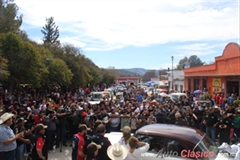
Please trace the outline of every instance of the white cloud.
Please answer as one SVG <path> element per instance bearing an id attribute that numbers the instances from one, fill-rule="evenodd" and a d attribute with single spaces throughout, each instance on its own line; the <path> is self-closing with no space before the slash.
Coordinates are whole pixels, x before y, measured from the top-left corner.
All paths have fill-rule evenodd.
<path id="1" fill-rule="evenodd" d="M 120 48 L 127 46 L 147 46 L 153 44 L 162 44 L 172 42 L 226 40 L 239 38 L 239 17 L 238 0 L 232 1 L 235 3 L 212 2 L 187 0 L 183 1 L 147 0 L 142 0 L 138 1 L 134 0 L 124 0 L 120 1 L 112 0 L 101 1 L 85 0 L 70 0 L 66 1 L 62 0 L 50 0 L 46 1 L 42 0 L 15 0 L 20 9 L 19 11 L 24 15 L 23 19 L 25 23 L 40 29 L 45 25 L 45 17 L 54 16 L 57 25 L 59 26 L 60 32 L 69 33 L 69 35 L 61 34 L 60 38 L 61 42 L 69 42 L 76 46 L 80 47 L 84 50 L 108 50 Z M 205 48 L 204 43 L 197 47 L 201 49 Z M 70 37 L 68 36 L 73 34 L 78 36 Z"/>
<path id="2" fill-rule="evenodd" d="M 197 55 L 198 57 L 215 53 L 217 52 L 215 51 L 219 51 L 215 49 L 217 48 L 220 47 L 222 48 L 222 51 L 226 45 L 226 43 L 213 44 L 203 43 L 195 43 L 193 44 L 180 45 L 176 47 L 177 52 L 179 52 L 179 53 L 174 55 L 175 57 L 182 58 L 186 56 L 188 57 L 192 55 Z"/>

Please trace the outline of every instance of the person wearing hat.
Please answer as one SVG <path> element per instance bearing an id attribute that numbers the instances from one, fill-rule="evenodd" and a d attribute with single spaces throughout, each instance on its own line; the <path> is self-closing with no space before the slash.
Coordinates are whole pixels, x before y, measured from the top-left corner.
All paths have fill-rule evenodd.
<path id="1" fill-rule="evenodd" d="M 140 142 L 136 137 L 131 137 L 129 141 L 129 144 L 130 148 L 126 157 L 125 160 L 137 160 L 141 159 L 141 154 L 142 154 L 149 150 L 149 144 L 144 142 Z"/>
<path id="2" fill-rule="evenodd" d="M 35 160 L 47 160 L 48 158 L 48 152 L 47 147 L 45 143 L 45 139 L 44 135 L 45 133 L 45 129 L 48 127 L 40 123 L 35 126 L 35 134 L 32 140 L 32 146 L 33 144 L 32 151 L 31 156 L 32 156 L 31 158 Z"/>
<path id="3" fill-rule="evenodd" d="M 15 158 L 15 150 L 17 146 L 16 140 L 23 137 L 23 132 L 19 132 L 15 135 L 13 131 L 10 127 L 13 123 L 12 120 L 13 122 L 12 116 L 13 118 L 14 114 L 8 113 L 4 113 L 0 118 L 0 154 L 1 159 L 8 160 L 14 160 Z"/>
<path id="4" fill-rule="evenodd" d="M 219 126 L 219 133 L 220 135 L 219 140 L 220 144 L 219 142 L 220 145 L 224 142 L 228 144 L 230 144 L 230 130 L 232 127 L 232 122 L 230 118 L 228 116 L 227 118 L 227 113 L 225 112 L 223 112 L 222 117 L 219 122 L 218 124 Z"/>
<path id="5" fill-rule="evenodd" d="M 91 143 L 87 146 L 87 148 L 86 159 L 84 160 L 96 160 L 96 156 L 98 155 L 98 150 L 101 149 L 101 145 L 97 145 L 97 144 L 93 142 Z"/>
<path id="6" fill-rule="evenodd" d="M 23 138 L 20 138 L 16 140 L 17 144 L 17 147 L 15 152 L 16 156 L 16 159 L 14 160 L 22 160 L 23 158 L 24 150 L 26 145 L 25 146 L 25 142 L 27 144 L 30 144 L 30 140 L 25 138 L 26 137 L 21 137 Z M 15 128 L 14 127 L 15 134 L 21 132 L 25 132 L 26 134 L 25 124 L 26 120 L 24 118 L 20 118 L 17 120 L 17 124 Z"/>
<path id="7" fill-rule="evenodd" d="M 112 160 L 123 160 L 127 157 L 128 153 L 128 149 L 125 147 L 127 146 L 121 145 L 118 143 L 115 144 L 110 146 L 109 146 L 107 150 L 107 154 L 110 158 Z"/>
<path id="8" fill-rule="evenodd" d="M 117 142 L 120 144 L 125 146 L 129 149 L 130 148 L 129 143 L 128 143 L 131 136 L 131 128 L 128 126 L 124 126 L 121 130 L 123 135 L 122 138 Z"/>
<path id="9" fill-rule="evenodd" d="M 88 130 L 91 130 L 84 124 L 80 124 L 78 128 L 79 129 L 77 134 L 74 134 L 72 142 L 72 160 L 84 160 L 85 156 L 84 151 L 84 146 L 85 142 L 84 139 L 86 135 Z"/>
<path id="10" fill-rule="evenodd" d="M 104 124 L 99 124 L 97 127 L 96 132 L 97 130 L 97 136 L 93 139 L 93 143 L 94 142 L 97 144 L 101 145 L 101 149 L 99 149 L 98 155 L 96 157 L 97 160 L 110 160 L 110 159 L 107 154 L 107 150 L 108 148 L 111 144 L 111 142 L 107 139 L 109 138 L 104 137 L 105 133 L 106 133 L 106 129 Z"/>

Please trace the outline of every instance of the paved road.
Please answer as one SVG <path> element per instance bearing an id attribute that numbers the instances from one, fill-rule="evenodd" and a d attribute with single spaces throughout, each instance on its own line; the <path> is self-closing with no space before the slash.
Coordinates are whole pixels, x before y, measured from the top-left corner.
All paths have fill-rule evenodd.
<path id="1" fill-rule="evenodd" d="M 63 145 L 62 150 L 62 151 L 61 153 L 59 148 L 55 149 L 54 150 L 49 152 L 48 155 L 49 156 L 48 160 L 71 160 L 71 154 L 72 148 L 70 147 L 64 147 Z"/>

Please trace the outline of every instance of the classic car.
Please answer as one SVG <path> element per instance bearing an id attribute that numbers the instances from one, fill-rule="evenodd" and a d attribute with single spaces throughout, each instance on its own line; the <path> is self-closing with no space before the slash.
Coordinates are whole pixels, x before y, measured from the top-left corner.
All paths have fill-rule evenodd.
<path id="1" fill-rule="evenodd" d="M 141 141 L 147 142 L 150 146 L 149 150 L 145 153 L 141 155 L 141 160 L 155 160 L 159 159 L 170 160 L 192 159 L 199 160 L 222 160 L 232 158 L 227 155 L 223 155 L 222 153 L 219 153 L 217 145 L 203 132 L 197 129 L 182 126 L 178 126 L 169 124 L 150 124 L 152 125 L 147 125 L 137 130 L 134 135 Z M 113 132 L 105 135 L 110 139 L 112 144 L 117 143 L 123 134 L 119 132 Z"/>

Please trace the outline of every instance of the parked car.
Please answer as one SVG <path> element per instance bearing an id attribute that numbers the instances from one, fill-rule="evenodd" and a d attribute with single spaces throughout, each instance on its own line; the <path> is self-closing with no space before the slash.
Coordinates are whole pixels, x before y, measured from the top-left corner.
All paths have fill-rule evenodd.
<path id="1" fill-rule="evenodd" d="M 172 93 L 170 94 L 169 95 L 170 99 L 175 103 L 177 103 L 180 99 L 181 97 L 185 98 L 189 98 L 188 97 L 186 93 Z"/>
<path id="2" fill-rule="evenodd" d="M 90 93 L 91 97 L 89 101 L 89 103 L 93 105 L 94 104 L 99 104 L 101 99 L 103 99 L 105 95 L 104 94 L 103 92 L 92 92 Z"/>
<path id="3" fill-rule="evenodd" d="M 199 103 L 203 104 L 203 106 L 207 108 L 212 107 L 212 102 L 209 100 L 198 100 L 194 101 L 194 104 Z"/>
<path id="4" fill-rule="evenodd" d="M 212 159 L 220 160 L 229 159 L 229 157 L 226 157 L 218 153 L 218 148 L 216 144 L 203 132 L 197 129 L 182 126 L 178 126 L 169 124 L 152 124 L 144 126 L 136 131 L 134 136 L 136 136 L 140 141 L 147 142 L 150 146 L 149 150 L 145 153 L 141 155 L 141 160 L 156 160 L 160 159 L 169 160 L 184 160 L 188 159 L 203 160 L 214 160 Z M 116 143 L 122 137 L 122 133 L 113 132 L 106 134 L 112 144 Z"/>

